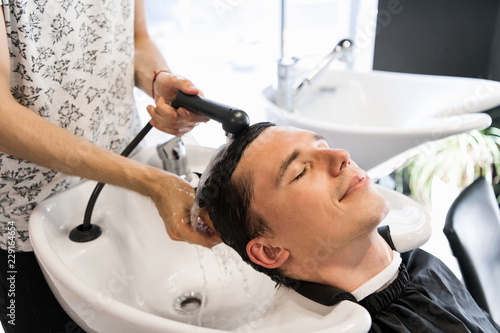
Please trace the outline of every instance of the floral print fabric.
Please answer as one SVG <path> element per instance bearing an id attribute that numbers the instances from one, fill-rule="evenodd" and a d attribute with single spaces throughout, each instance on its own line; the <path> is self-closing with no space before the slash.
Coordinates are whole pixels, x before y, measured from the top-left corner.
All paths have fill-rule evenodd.
<path id="1" fill-rule="evenodd" d="M 133 99 L 134 75 L 134 30 L 134 0 L 98 0 L 94 1 L 72 0 L 4 0 L 4 13 L 9 45 L 11 73 L 10 81 L 11 93 L 19 103 L 53 123 L 104 148 L 119 152 L 124 148 L 140 125 Z M 0 248 L 7 248 L 7 226 L 15 223 L 16 237 L 16 250 L 31 251 L 28 234 L 28 219 L 36 204 L 53 193 L 66 189 L 80 181 L 78 177 L 69 177 L 52 170 L 0 152 Z"/>

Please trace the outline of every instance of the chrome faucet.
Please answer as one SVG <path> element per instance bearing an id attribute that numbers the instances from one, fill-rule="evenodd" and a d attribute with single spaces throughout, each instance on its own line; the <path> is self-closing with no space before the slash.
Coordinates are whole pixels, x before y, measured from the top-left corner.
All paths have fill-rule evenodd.
<path id="1" fill-rule="evenodd" d="M 190 182 L 192 178 L 191 172 L 189 168 L 188 163 L 186 149 L 182 141 L 181 137 L 176 137 L 164 143 L 157 146 L 157 151 L 159 156 L 163 163 L 163 169 L 176 174 L 188 182 Z"/>
<path id="2" fill-rule="evenodd" d="M 276 105 L 287 111 L 292 111 L 296 99 L 300 94 L 304 88 L 308 86 L 324 72 L 332 61 L 336 59 L 345 62 L 350 62 L 352 57 L 352 51 L 353 43 L 348 39 L 343 39 L 316 65 L 302 77 L 295 82 L 295 66 L 299 59 L 295 57 L 281 57 L 278 61 L 278 81 L 275 100 Z"/>
<path id="3" fill-rule="evenodd" d="M 277 71 L 278 77 L 275 99 L 275 104 L 287 111 L 292 111 L 294 106 L 295 101 L 304 88 L 308 86 L 326 70 L 331 62 L 336 59 L 349 63 L 352 59 L 352 54 L 353 42 L 348 39 L 343 39 L 315 66 L 300 79 L 295 82 L 295 66 L 299 59 L 295 57 L 286 57 L 284 52 L 285 36 L 285 10 L 286 0 L 281 0 L 280 50 L 281 55 L 278 61 L 278 67 Z"/>

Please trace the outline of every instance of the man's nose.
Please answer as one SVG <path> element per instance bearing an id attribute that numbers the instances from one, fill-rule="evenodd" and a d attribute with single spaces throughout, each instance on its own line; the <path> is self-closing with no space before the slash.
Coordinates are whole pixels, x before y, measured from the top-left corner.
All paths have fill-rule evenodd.
<path id="1" fill-rule="evenodd" d="M 338 176 L 344 168 L 348 166 L 350 162 L 350 155 L 347 150 L 339 149 L 334 149 L 331 148 L 327 149 L 323 149 L 321 153 L 322 153 L 322 158 L 326 164 L 326 166 L 333 177 Z"/>

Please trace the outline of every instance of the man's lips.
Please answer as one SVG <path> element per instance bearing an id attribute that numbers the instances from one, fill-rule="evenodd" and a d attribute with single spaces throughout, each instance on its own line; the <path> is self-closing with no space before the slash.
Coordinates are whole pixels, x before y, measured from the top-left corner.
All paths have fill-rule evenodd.
<path id="1" fill-rule="evenodd" d="M 343 195 L 339 200 L 339 202 L 343 200 L 346 197 L 355 192 L 359 189 L 363 188 L 368 185 L 370 181 L 369 177 L 365 174 L 357 174 L 352 177 L 352 178 L 346 189 L 346 190 Z"/>

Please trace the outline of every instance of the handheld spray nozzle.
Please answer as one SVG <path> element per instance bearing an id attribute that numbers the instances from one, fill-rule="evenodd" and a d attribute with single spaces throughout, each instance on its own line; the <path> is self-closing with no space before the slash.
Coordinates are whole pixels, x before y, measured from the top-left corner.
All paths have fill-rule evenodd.
<path id="1" fill-rule="evenodd" d="M 248 115 L 243 111 L 221 103 L 216 102 L 200 96 L 192 95 L 188 95 L 180 91 L 179 90 L 175 98 L 170 105 L 175 108 L 181 107 L 181 106 L 200 115 L 207 117 L 221 123 L 224 130 L 229 138 L 233 138 L 239 135 L 243 130 L 249 126 L 250 122 Z"/>
<path id="2" fill-rule="evenodd" d="M 179 91 L 171 104 L 172 107 L 177 108 L 181 106 L 201 115 L 217 121 L 221 123 L 228 139 L 233 139 L 244 131 L 250 125 L 249 117 L 245 112 L 217 102 L 212 101 L 203 97 L 185 94 Z M 69 237 L 72 241 L 79 242 L 86 242 L 91 241 L 97 238 L 101 235 L 101 227 L 91 223 L 91 217 L 97 199 L 105 184 L 103 183 L 98 183 L 93 192 L 90 198 L 86 209 L 83 223 L 71 230 Z M 152 125 L 148 122 L 146 125 L 125 149 L 120 155 L 127 157 L 151 129 Z M 203 224 L 198 224 L 197 229 L 202 230 Z"/>

